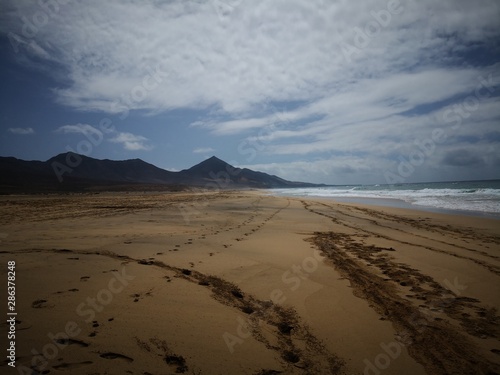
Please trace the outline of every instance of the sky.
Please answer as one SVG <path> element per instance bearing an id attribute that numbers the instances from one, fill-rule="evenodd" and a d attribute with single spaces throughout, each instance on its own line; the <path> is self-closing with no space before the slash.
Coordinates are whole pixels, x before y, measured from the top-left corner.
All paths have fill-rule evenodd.
<path id="1" fill-rule="evenodd" d="M 0 5 L 0 156 L 12 156 L 26 160 L 46 160 L 68 150 L 99 159 L 125 160 L 137 158 L 171 171 L 183 170 L 213 155 L 234 165 L 274 174 L 290 180 L 332 184 L 371 184 L 492 179 L 500 179 L 500 3 L 496 0 L 370 0 L 362 1 L 332 0 L 86 0 L 1 0 Z"/>

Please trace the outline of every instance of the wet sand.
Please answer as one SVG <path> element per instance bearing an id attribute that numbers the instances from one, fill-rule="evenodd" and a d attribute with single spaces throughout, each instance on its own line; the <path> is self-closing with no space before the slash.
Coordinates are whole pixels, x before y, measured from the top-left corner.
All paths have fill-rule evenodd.
<path id="1" fill-rule="evenodd" d="M 90 195 L 44 196 L 0 196 L 0 276 L 5 286 L 0 291 L 0 298 L 7 314 L 7 261 L 15 261 L 16 314 L 15 334 L 16 368 L 9 367 L 7 359 L 0 364 L 1 373 L 142 374 L 450 374 L 487 374 L 500 372 L 499 314 L 500 298 L 500 220 L 335 202 L 323 199 L 274 197 L 255 192 L 210 193 L 105 193 Z M 9 323 L 2 323 L 0 333 L 7 353 Z"/>

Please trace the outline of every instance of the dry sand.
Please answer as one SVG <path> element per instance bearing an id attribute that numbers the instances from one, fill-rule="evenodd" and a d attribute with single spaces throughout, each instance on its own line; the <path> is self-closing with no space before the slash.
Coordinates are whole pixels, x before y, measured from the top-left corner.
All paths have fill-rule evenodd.
<path id="1" fill-rule="evenodd" d="M 1 374 L 177 374 L 492 374 L 500 372 L 499 309 L 500 301 L 500 224 L 497 220 L 339 203 L 326 200 L 274 197 L 255 192 L 227 192 L 217 193 L 106 194 L 55 196 L 0 196 L 0 277 L 4 286 L 0 290 L 5 322 L 1 325 L 2 351 L 9 353 L 7 295 L 8 261 L 15 261 L 16 322 L 15 333 L 16 368 L 9 367 L 6 357 L 0 367 Z"/>

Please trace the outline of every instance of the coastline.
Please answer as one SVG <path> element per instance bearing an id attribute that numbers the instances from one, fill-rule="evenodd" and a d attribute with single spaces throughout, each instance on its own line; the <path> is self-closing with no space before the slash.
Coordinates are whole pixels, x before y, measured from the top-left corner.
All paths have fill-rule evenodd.
<path id="1" fill-rule="evenodd" d="M 339 196 L 331 197 L 308 195 L 302 195 L 281 193 L 275 194 L 272 190 L 268 190 L 269 194 L 275 196 L 290 197 L 308 199 L 324 199 L 335 202 L 342 203 L 349 203 L 367 205 L 375 207 L 388 207 L 435 213 L 439 213 L 451 215 L 468 216 L 489 218 L 493 219 L 500 220 L 500 213 L 488 212 L 475 210 L 455 209 L 450 209 L 424 205 L 413 204 L 397 198 L 369 197 L 355 197 Z"/>
<path id="2" fill-rule="evenodd" d="M 412 204 L 399 199 L 379 198 L 366 198 L 358 197 L 360 198 L 346 197 L 336 197 L 330 199 L 340 203 L 349 203 L 367 205 L 378 207 L 388 207 L 399 208 L 407 210 L 411 210 L 443 214 L 473 217 L 480 217 L 500 220 L 500 214 L 480 211 L 468 210 L 448 209 L 436 207 Z M 319 197 L 303 197 L 306 198 L 321 198 Z"/>
<path id="3" fill-rule="evenodd" d="M 330 373 L 438 374 L 469 371 L 500 371 L 500 349 L 498 325 L 500 266 L 500 229 L 495 219 L 333 201 L 327 198 L 270 196 L 256 190 L 213 193 L 101 194 L 94 195 L 37 197 L 0 197 L 2 262 L 16 261 L 19 314 L 16 335 L 17 366 L 54 371 L 69 370 L 75 374 L 103 371 L 110 373 L 164 371 L 209 374 L 227 373 L 262 374 L 278 371 L 289 374 Z M 5 280 L 8 271 L 4 268 L 0 274 Z M 0 296 L 6 301 L 5 289 Z"/>

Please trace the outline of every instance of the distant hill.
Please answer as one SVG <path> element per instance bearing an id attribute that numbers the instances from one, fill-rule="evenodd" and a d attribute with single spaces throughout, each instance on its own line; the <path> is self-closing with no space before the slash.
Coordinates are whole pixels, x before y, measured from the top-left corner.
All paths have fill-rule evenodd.
<path id="1" fill-rule="evenodd" d="M 110 190 L 176 190 L 191 187 L 226 189 L 251 187 L 252 188 L 277 188 L 319 186 L 314 184 L 288 181 L 276 176 L 247 169 L 236 168 L 214 156 L 188 169 L 178 172 L 170 172 L 138 159 L 118 161 L 96 159 L 73 153 L 62 153 L 44 162 L 40 161 L 26 161 L 10 157 L 0 157 L 0 193 L 32 192 L 83 191 Z"/>
<path id="2" fill-rule="evenodd" d="M 215 183 L 222 187 L 226 186 L 231 187 L 278 188 L 312 186 L 317 186 L 317 185 L 301 182 L 294 182 L 285 180 L 279 177 L 261 172 L 254 171 L 246 168 L 237 168 L 214 156 L 186 170 L 178 172 L 178 176 L 180 177 L 182 182 L 191 185 L 199 185 Z"/>

